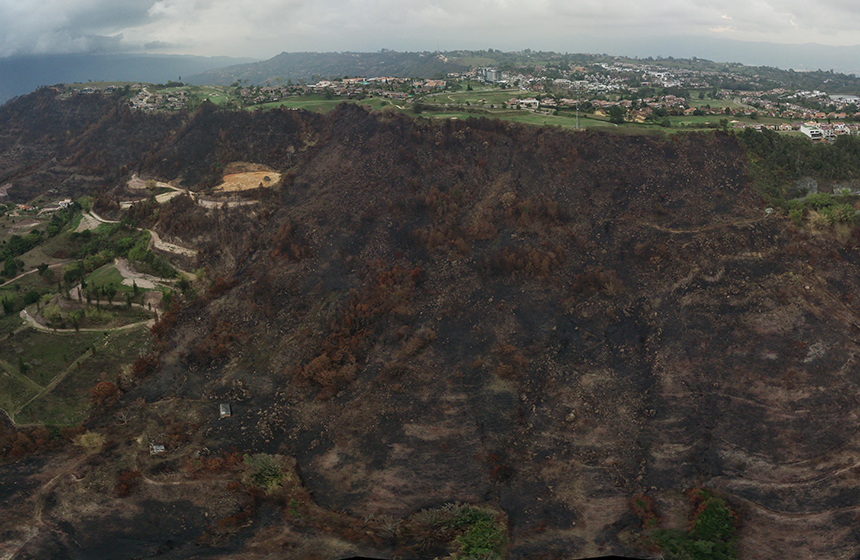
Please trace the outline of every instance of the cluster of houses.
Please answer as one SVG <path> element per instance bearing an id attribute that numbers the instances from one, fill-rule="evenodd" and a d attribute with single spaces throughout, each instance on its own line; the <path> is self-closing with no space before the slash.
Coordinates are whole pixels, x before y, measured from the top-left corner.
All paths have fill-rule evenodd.
<path id="1" fill-rule="evenodd" d="M 634 101 L 628 100 L 613 101 L 594 99 L 588 101 L 596 116 L 606 116 L 608 109 L 616 105 L 623 107 L 628 111 L 628 120 L 644 122 L 645 118 L 656 109 L 663 109 L 670 110 L 675 114 L 685 113 L 692 110 L 686 108 L 686 99 L 672 95 L 666 95 Z M 557 100 L 551 97 L 536 98 L 530 97 L 526 98 L 514 98 L 506 102 L 508 107 L 516 107 L 535 110 L 542 108 L 574 107 L 583 102 L 570 98 L 562 98 Z"/>
<path id="2" fill-rule="evenodd" d="M 619 101 L 593 100 L 589 102 L 595 116 L 604 117 L 608 115 L 608 108 L 617 105 L 625 108 L 627 122 L 645 123 L 656 109 L 665 109 L 673 115 L 682 115 L 702 114 L 725 118 L 733 115 L 720 108 L 705 109 L 686 107 L 686 99 L 672 95 L 635 101 L 623 100 Z M 733 129 L 753 128 L 759 130 L 765 129 L 784 132 L 793 131 L 800 131 L 814 141 L 832 140 L 841 135 L 860 134 L 860 123 L 838 122 L 795 121 L 791 123 L 771 124 L 733 122 Z M 505 103 L 510 108 L 519 108 L 531 110 L 550 109 L 561 107 L 575 107 L 579 101 L 568 98 L 556 99 L 549 97 L 542 98 L 538 97 L 518 98 L 511 99 Z M 828 118 L 823 113 L 820 118 Z"/>
<path id="3" fill-rule="evenodd" d="M 146 111 L 171 110 L 180 110 L 185 107 L 188 100 L 188 95 L 186 91 L 182 90 L 175 90 L 168 92 L 149 93 L 148 89 L 142 87 L 140 90 L 130 101 L 131 106 L 135 109 Z"/>
<path id="4" fill-rule="evenodd" d="M 598 95 L 629 88 L 634 74 L 644 76 L 645 80 L 640 82 L 640 86 L 682 87 L 709 87 L 701 72 L 681 70 L 669 70 L 660 66 L 617 62 L 613 64 L 601 62 L 596 64 L 590 69 L 584 66 L 575 66 L 562 71 L 563 77 L 552 79 L 554 86 Z M 546 87 L 546 67 L 537 65 L 531 73 L 525 74 L 514 71 L 503 71 L 493 67 L 475 68 L 468 71 L 448 74 L 449 79 L 469 79 L 492 84 L 500 84 L 532 91 L 544 91 Z"/>
<path id="5" fill-rule="evenodd" d="M 751 128 L 757 130 L 770 130 L 784 132 L 799 131 L 813 141 L 817 142 L 834 141 L 838 136 L 847 135 L 856 135 L 860 134 L 860 123 L 821 123 L 813 121 L 805 122 L 799 122 L 776 124 L 746 123 L 733 123 L 733 128 L 738 129 Z"/>
<path id="6" fill-rule="evenodd" d="M 493 67 L 477 68 L 462 72 L 449 73 L 448 78 L 452 80 L 471 80 L 508 87 L 514 87 L 524 91 L 542 92 L 546 90 L 547 82 L 543 76 L 546 67 L 536 66 L 532 75 L 513 71 L 503 71 Z M 577 80 L 568 79 L 575 73 L 586 73 L 587 67 L 577 66 L 568 71 L 568 77 L 556 78 L 551 82 L 555 86 L 592 94 L 604 94 L 620 90 L 627 87 L 626 79 L 602 73 L 587 73 L 583 79 Z"/>
<path id="7" fill-rule="evenodd" d="M 399 93 L 404 93 L 404 89 L 414 93 L 428 92 L 443 89 L 447 86 L 447 81 L 443 80 L 385 77 L 377 77 L 373 78 L 347 78 L 337 81 L 320 81 L 308 88 L 317 93 L 329 90 L 336 95 L 351 95 L 361 93 L 385 96 L 386 93 L 393 93 L 394 88 L 400 89 Z"/>
<path id="8" fill-rule="evenodd" d="M 114 85 L 108 85 L 106 86 L 89 86 L 81 88 L 75 89 L 71 89 L 72 93 L 79 95 L 90 95 L 98 93 L 110 94 L 122 88 L 120 88 Z"/>
<path id="9" fill-rule="evenodd" d="M 529 75 L 490 67 L 472 69 L 466 72 L 448 74 L 451 79 L 471 79 L 537 93 L 546 91 L 548 86 L 558 90 L 576 91 L 581 97 L 591 98 L 592 104 L 597 105 L 593 98 L 624 91 L 636 87 L 693 88 L 706 89 L 719 78 L 725 78 L 726 72 L 664 67 L 659 64 L 615 61 L 596 63 L 587 68 L 579 66 L 560 71 L 563 77 L 548 80 L 545 66 L 534 66 Z M 730 111 L 734 115 L 752 115 L 804 121 L 843 120 L 849 119 L 860 104 L 860 97 L 831 95 L 821 91 L 803 91 L 791 92 L 779 89 L 739 92 L 726 90 L 720 91 L 715 97 L 737 99 L 744 106 Z M 682 102 L 638 100 L 652 109 L 665 108 L 677 114 L 673 109 L 681 109 L 685 114 L 708 115 L 727 114 L 723 108 L 688 107 Z M 526 98 L 515 101 L 510 105 L 531 108 L 554 106 L 554 102 L 544 99 Z M 731 74 L 736 81 L 754 86 L 755 77 Z M 643 105 L 634 117 L 641 118 L 647 115 L 648 109 Z M 829 106 L 831 110 L 823 111 L 809 108 L 802 105 Z M 812 99 L 817 103 L 807 103 Z"/>
<path id="10" fill-rule="evenodd" d="M 745 93 L 739 100 L 750 107 L 747 112 L 755 111 L 758 115 L 779 118 L 805 120 L 845 120 L 853 115 L 853 109 L 856 108 L 860 99 L 852 96 L 830 96 L 824 92 L 818 91 L 801 91 L 791 94 L 781 88 L 777 89 Z M 813 99 L 817 101 L 819 105 L 829 105 L 837 110 L 825 111 L 808 108 L 790 100 Z M 733 92 L 720 92 L 723 97 L 733 96 Z M 773 98 L 780 98 L 780 101 L 774 101 Z"/>
<path id="11" fill-rule="evenodd" d="M 27 204 L 19 204 L 15 205 L 15 209 L 19 212 L 26 212 L 39 211 L 39 214 L 56 212 L 58 210 L 71 207 L 73 203 L 72 199 L 67 198 L 57 202 L 55 206 L 49 206 L 40 209 L 40 207 Z"/>
<path id="12" fill-rule="evenodd" d="M 393 99 L 404 99 L 416 93 L 424 93 L 446 88 L 447 84 L 446 80 L 439 80 L 387 77 L 375 77 L 373 78 L 345 78 L 337 80 L 320 80 L 313 84 L 303 84 L 295 86 L 278 86 L 244 87 L 237 91 L 238 97 L 246 104 L 255 104 L 275 102 L 292 95 L 303 95 L 311 93 L 330 93 L 335 96 L 348 97 L 352 96 L 367 95 Z"/>
<path id="13" fill-rule="evenodd" d="M 176 89 L 169 92 L 162 92 L 150 93 L 145 84 L 137 83 L 128 85 L 130 90 L 138 92 L 128 101 L 132 108 L 145 111 L 174 110 L 179 110 L 185 107 L 188 100 L 188 93 L 180 89 Z M 79 95 L 110 94 L 125 88 L 125 86 L 109 85 L 105 86 L 88 86 L 81 88 L 73 88 L 65 92 L 64 95 Z"/>
<path id="14" fill-rule="evenodd" d="M 830 123 L 806 122 L 804 123 L 799 123 L 798 130 L 809 138 L 814 141 L 821 141 L 834 140 L 838 136 L 850 134 L 860 134 L 860 124 L 856 123 L 843 123 L 845 122 Z"/>

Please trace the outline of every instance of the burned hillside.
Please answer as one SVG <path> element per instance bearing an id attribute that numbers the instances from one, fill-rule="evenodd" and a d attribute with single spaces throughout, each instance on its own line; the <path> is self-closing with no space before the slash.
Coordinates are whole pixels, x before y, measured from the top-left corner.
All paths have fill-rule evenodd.
<path id="1" fill-rule="evenodd" d="M 858 229 L 802 226 L 767 206 L 750 184 L 744 150 L 731 134 L 687 134 L 664 138 L 533 128 L 486 120 L 436 122 L 344 105 L 325 117 L 287 110 L 248 114 L 201 109 L 126 164 L 128 171 L 182 182 L 192 193 L 134 215 L 139 222 L 200 251 L 193 267 L 203 271 L 195 290 L 186 291 L 153 329 L 158 345 L 143 374 L 107 409 L 92 416 L 86 429 L 113 434 L 114 443 L 74 472 L 97 491 L 95 472 L 133 472 L 129 456 L 143 474 L 118 475 L 129 492 L 123 497 L 101 495 L 82 522 L 68 513 L 93 499 L 69 488 L 53 486 L 41 517 L 52 524 L 21 550 L 76 549 L 70 536 L 111 513 L 118 503 L 139 503 L 136 516 L 179 499 L 189 511 L 188 524 L 171 539 L 259 559 L 276 549 L 299 557 L 390 554 L 428 558 L 450 553 L 456 516 L 445 509 L 435 532 L 419 528 L 418 513 L 458 501 L 489 509 L 473 516 L 505 526 L 507 536 L 498 549 L 511 558 L 576 558 L 613 554 L 647 557 L 660 543 L 656 529 L 687 531 L 690 517 L 716 502 L 728 504 L 737 523 L 740 557 L 781 557 L 793 552 L 831 559 L 859 553 L 854 470 L 857 455 Z M 192 196 L 208 193 L 225 165 L 248 160 L 285 174 L 279 185 L 257 191 L 252 205 L 203 207 Z M 291 493 L 276 500 L 226 483 L 244 453 L 280 457 Z M 156 423 L 166 435 L 166 458 L 143 454 L 135 438 Z M 106 212 L 120 218 L 121 184 L 108 184 L 100 199 Z M 204 475 L 225 483 L 196 494 L 182 485 Z M 177 496 L 158 494 L 149 480 L 177 482 Z M 218 419 L 217 403 L 231 403 L 231 417 Z M 113 419 L 119 412 L 135 419 L 119 427 Z M 178 545 L 170 557 L 196 557 Z M 150 531 L 124 538 L 157 541 Z"/>

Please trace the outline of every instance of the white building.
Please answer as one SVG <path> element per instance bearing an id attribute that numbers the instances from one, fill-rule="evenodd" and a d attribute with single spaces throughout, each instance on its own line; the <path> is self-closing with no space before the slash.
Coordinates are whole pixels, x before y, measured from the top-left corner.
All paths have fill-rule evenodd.
<path id="1" fill-rule="evenodd" d="M 810 139 L 815 140 L 822 140 L 824 137 L 824 133 L 817 123 L 809 122 L 801 125 L 800 130 L 803 134 L 807 135 Z"/>

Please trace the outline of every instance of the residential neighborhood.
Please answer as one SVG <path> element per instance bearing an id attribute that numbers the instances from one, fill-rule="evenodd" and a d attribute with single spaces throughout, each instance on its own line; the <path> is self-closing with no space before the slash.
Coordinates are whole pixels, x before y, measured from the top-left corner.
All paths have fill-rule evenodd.
<path id="1" fill-rule="evenodd" d="M 328 108 L 342 101 L 365 103 L 377 99 L 377 108 L 390 104 L 403 109 L 413 108 L 437 118 L 455 118 L 460 113 L 517 120 L 528 114 L 546 118 L 572 117 L 561 126 L 592 127 L 602 123 L 683 128 L 763 129 L 801 134 L 813 141 L 834 141 L 838 136 L 860 132 L 860 91 L 833 88 L 837 81 L 826 77 L 819 87 L 797 88 L 766 71 L 740 65 L 717 65 L 708 61 L 641 60 L 593 56 L 594 60 L 573 62 L 559 55 L 534 54 L 543 61 L 531 64 L 532 53 L 523 53 L 526 63 L 506 63 L 502 65 L 473 65 L 467 70 L 428 77 L 376 76 L 315 77 L 311 80 L 275 78 L 258 85 L 239 79 L 229 86 L 189 86 L 178 81 L 163 85 L 139 84 L 82 84 L 69 90 L 68 95 L 125 94 L 131 108 L 142 111 L 189 111 L 208 101 L 229 109 L 266 109 L 280 106 L 312 110 Z M 797 84 L 817 83 L 798 73 L 793 73 Z"/>

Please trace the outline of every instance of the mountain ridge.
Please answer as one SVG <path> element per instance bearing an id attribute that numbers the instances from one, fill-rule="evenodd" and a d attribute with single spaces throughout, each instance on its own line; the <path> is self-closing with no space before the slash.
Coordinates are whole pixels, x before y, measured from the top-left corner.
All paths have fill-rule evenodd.
<path id="1" fill-rule="evenodd" d="M 292 81 L 310 81 L 314 76 L 333 77 L 351 76 L 376 77 L 387 76 L 425 78 L 444 77 L 447 72 L 462 71 L 467 68 L 462 65 L 449 62 L 431 53 L 418 53 L 385 51 L 377 53 L 319 53 L 311 52 L 289 53 L 285 52 L 265 61 L 221 68 L 188 77 L 189 83 L 198 84 L 228 85 L 239 80 L 245 80 L 251 83 L 272 83 Z"/>

